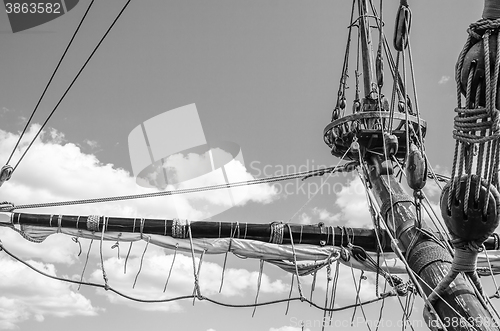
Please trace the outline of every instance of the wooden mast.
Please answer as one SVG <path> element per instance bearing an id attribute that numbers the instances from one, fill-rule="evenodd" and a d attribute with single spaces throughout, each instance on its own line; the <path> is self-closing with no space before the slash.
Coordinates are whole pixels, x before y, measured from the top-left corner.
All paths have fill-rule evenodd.
<path id="1" fill-rule="evenodd" d="M 443 277 L 447 274 L 451 266 L 452 257 L 450 253 L 435 241 L 421 234 L 415 226 L 417 220 L 413 210 L 412 198 L 406 194 L 392 173 L 392 163 L 386 162 L 380 157 L 367 153 L 365 157 L 370 171 L 368 175 L 375 197 L 385 215 L 382 215 L 392 236 L 396 239 L 396 243 L 406 255 L 409 266 L 418 276 L 418 281 L 426 296 L 430 294 Z M 443 296 L 444 302 L 440 299 L 434 307 L 447 330 L 500 330 L 493 321 L 493 317 L 476 296 L 473 288 L 468 280 L 461 275 L 452 283 Z M 369 29 L 369 25 L 367 21 L 366 0 L 359 0 L 359 21 L 363 68 L 365 94 L 367 98 L 372 91 L 373 64 L 372 55 L 370 49 L 371 43 Z M 435 329 L 440 326 L 437 321 L 427 327 Z M 423 219 L 421 226 L 424 228 L 428 227 Z"/>

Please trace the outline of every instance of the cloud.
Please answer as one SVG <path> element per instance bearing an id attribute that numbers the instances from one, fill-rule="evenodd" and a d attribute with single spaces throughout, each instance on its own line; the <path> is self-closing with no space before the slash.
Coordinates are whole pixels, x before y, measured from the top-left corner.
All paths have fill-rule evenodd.
<path id="1" fill-rule="evenodd" d="M 93 316 L 97 315 L 100 309 L 93 306 L 90 301 L 82 295 L 75 292 L 70 284 L 46 278 L 36 273 L 17 262 L 5 257 L 5 255 L 0 255 L 0 263 L 2 267 L 0 271 L 0 277 L 2 280 L 0 283 L 0 329 L 14 329 L 18 323 L 25 321 L 32 318 L 38 321 L 43 321 L 46 316 L 67 317 L 80 315 L 81 316 Z M 32 265 L 50 275 L 55 276 L 56 272 L 54 265 L 31 261 L 27 261 Z"/>
<path id="2" fill-rule="evenodd" d="M 372 221 L 368 206 L 365 188 L 360 179 L 356 177 L 345 186 L 336 194 L 335 203 L 340 209 L 340 213 L 333 215 L 329 213 L 323 213 L 322 215 L 333 222 L 345 222 L 345 226 L 354 227 L 372 227 Z M 317 211 L 321 214 L 320 210 Z"/>
<path id="3" fill-rule="evenodd" d="M 440 81 L 439 79 L 438 84 L 442 85 L 448 83 L 450 81 L 451 77 L 449 76 L 443 75 L 445 76 L 441 76 Z"/>
<path id="4" fill-rule="evenodd" d="M 102 164 L 95 155 L 84 153 L 77 145 L 67 141 L 63 133 L 51 129 L 44 131 L 37 139 L 10 179 L 2 187 L 2 200 L 11 201 L 17 205 L 22 204 L 115 196 L 155 192 L 158 190 L 137 185 L 134 177 L 127 171 L 110 164 Z M 13 328 L 17 323 L 30 319 L 43 320 L 44 316 L 96 315 L 99 309 L 91 305 L 90 301 L 66 284 L 41 277 L 8 260 L 2 260 L 1 274 L 10 274 L 9 278 L 2 276 L 0 295 L 0 328 Z M 72 206 L 21 210 L 32 213 L 82 215 L 91 214 L 128 217 L 169 218 L 178 217 L 179 213 L 192 220 L 205 218 L 208 211 L 195 207 L 195 201 L 222 203 L 217 194 L 211 192 L 202 196 L 192 197 L 184 196 L 131 200 L 124 203 L 89 204 Z M 36 266 L 56 275 L 56 266 L 46 263 L 58 263 L 82 268 L 90 240 L 80 239 L 84 253 L 78 258 L 79 247 L 68 236 L 57 234 L 50 236 L 41 245 L 26 241 L 11 229 L 0 227 L 0 236 L 5 247 L 23 259 L 39 259 L 45 263 L 33 262 Z M 144 263 L 134 295 L 151 298 L 162 294 L 165 279 L 172 256 L 165 256 L 161 248 L 150 245 Z M 112 286 L 130 291 L 145 243 L 135 243 L 129 261 L 130 271 L 123 276 L 123 262 L 128 244 L 121 243 L 121 260 L 116 259 L 117 250 L 109 247 L 114 243 L 104 242 L 103 247 L 103 256 Z M 227 269 L 222 296 L 238 296 L 242 293 L 255 290 L 258 273 L 240 269 Z M 191 294 L 192 286 L 192 263 L 189 257 L 178 255 L 172 278 L 172 284 L 178 283 L 180 289 L 186 290 L 183 294 Z M 201 284 L 208 294 L 217 292 L 222 268 L 215 263 L 203 263 Z M 274 199 L 275 192 L 272 186 L 266 184 L 249 188 L 241 204 L 249 202 L 268 203 Z M 89 263 L 85 278 L 103 281 L 99 268 L 93 268 L 99 260 L 99 242 L 95 242 L 90 254 Z M 20 135 L 0 130 L 0 157 L 6 159 Z M 13 166 L 40 128 L 39 124 L 33 124 L 26 133 L 18 149 L 13 155 Z M 261 292 L 285 292 L 286 285 L 280 280 L 271 280 L 264 274 Z M 140 309 L 177 311 L 181 308 L 177 303 L 162 305 L 140 305 Z M 241 165 L 234 164 L 236 179 L 244 180 L 254 179 Z M 105 295 L 113 302 L 120 302 L 118 296 L 99 290 L 100 294 Z M 61 309 L 48 309 L 47 303 L 52 305 Z M 148 278 L 154 280 L 153 285 L 149 285 Z M 172 295 L 173 284 L 167 294 Z M 78 279 L 81 275 L 71 275 Z"/>
<path id="5" fill-rule="evenodd" d="M 89 146 L 91 150 L 95 150 L 100 148 L 100 144 L 96 141 L 95 140 L 85 139 L 84 142 L 87 146 Z"/>
<path id="6" fill-rule="evenodd" d="M 319 220 L 327 222 L 335 222 L 339 220 L 339 216 L 338 214 L 334 214 L 330 212 L 325 209 L 314 207 L 312 210 L 313 214 L 318 216 Z"/>
<path id="7" fill-rule="evenodd" d="M 307 225 L 312 224 L 312 217 L 310 216 L 306 213 L 301 213 L 299 217 L 299 224 L 302 224 Z"/>

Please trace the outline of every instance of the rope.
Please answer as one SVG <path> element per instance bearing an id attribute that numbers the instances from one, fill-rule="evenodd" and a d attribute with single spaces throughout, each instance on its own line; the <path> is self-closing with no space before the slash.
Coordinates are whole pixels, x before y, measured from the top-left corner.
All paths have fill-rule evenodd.
<path id="1" fill-rule="evenodd" d="M 257 290 L 255 299 L 254 304 L 254 308 L 252 313 L 252 317 L 254 317 L 256 311 L 258 298 L 260 290 L 261 283 L 263 271 L 264 264 L 264 260 L 261 259 L 260 262 L 259 273 L 257 286 Z"/>
<path id="2" fill-rule="evenodd" d="M 193 193 L 237 187 L 269 183 L 292 179 L 303 178 L 312 174 L 320 174 L 333 173 L 339 171 L 345 171 L 349 169 L 350 163 L 341 166 L 338 164 L 334 167 L 320 169 L 264 178 L 225 184 L 219 184 L 201 187 L 186 189 L 173 190 L 149 193 L 142 194 L 107 197 L 88 199 L 74 200 L 33 204 L 15 205 L 0 205 L 0 211 L 12 211 L 16 209 L 25 209 L 51 207 L 86 204 L 118 201 L 158 197 Z"/>
<path id="3" fill-rule="evenodd" d="M 58 63 L 53 71 L 51 76 L 47 83 L 32 112 L 12 151 L 6 163 L 8 165 L 11 159 L 19 145 L 28 127 L 42 100 L 51 83 L 68 51 L 80 29 L 90 9 L 94 3 L 94 0 L 92 0 L 85 12 L 77 27 L 58 62 Z"/>
<path id="4" fill-rule="evenodd" d="M 24 261 L 12 253 L 2 245 L 0 240 L 0 251 L 4 252 L 14 260 L 24 265 L 30 269 L 48 278 L 68 283 L 89 286 L 105 289 L 105 285 L 96 283 L 79 281 L 66 278 L 62 278 L 48 274 L 41 270 Z M 260 306 L 264 306 L 291 301 L 297 301 L 302 299 L 299 297 L 269 301 L 253 304 L 234 304 L 224 303 L 204 296 L 203 299 L 211 303 L 225 307 L 240 308 L 247 308 Z M 109 286 L 108 290 L 122 297 L 133 301 L 145 303 L 163 303 L 195 298 L 195 295 L 188 295 L 165 299 L 156 299 L 150 300 L 142 299 L 127 295 Z M 357 304 L 347 305 L 346 306 L 330 309 L 326 309 L 306 299 L 302 300 L 308 303 L 313 307 L 320 310 L 333 311 L 341 311 L 351 309 L 356 306 L 363 305 L 367 305 L 381 300 L 383 298 L 377 298 Z M 394 292 L 390 291 L 385 294 L 385 297 L 395 296 Z"/>
<path id="5" fill-rule="evenodd" d="M 132 288 L 135 288 L 135 286 L 137 282 L 140 272 L 141 274 L 143 263 L 144 257 L 146 252 L 149 245 L 149 243 L 151 238 L 149 235 L 148 237 L 145 248 L 142 254 L 140 262 L 139 269 L 135 277 L 134 282 Z M 142 237 L 142 232 L 141 235 Z"/>
<path id="6" fill-rule="evenodd" d="M 104 241 L 104 233 L 106 228 L 107 220 L 108 218 L 103 216 L 103 222 L 101 235 L 100 246 L 100 253 L 101 267 L 103 278 L 105 285 L 105 289 L 109 288 L 108 287 L 108 280 L 107 275 L 105 271 L 104 263 L 103 252 L 102 246 Z M 58 218 L 61 219 L 61 217 Z"/>
<path id="7" fill-rule="evenodd" d="M 91 239 L 85 261 L 84 267 L 82 271 L 78 288 L 79 291 L 82 283 L 83 285 L 83 279 L 84 275 L 88 262 L 91 249 L 93 243 L 93 239 Z M 5 252 L 5 247 L 4 250 Z"/>
<path id="8" fill-rule="evenodd" d="M 26 149 L 23 153 L 13 169 L 13 173 L 15 171 L 20 163 L 43 129 L 44 127 L 50 119 L 57 109 L 80 75 L 95 53 L 111 30 L 129 4 L 131 0 L 128 0 L 127 2 L 121 10 L 108 29 L 99 42 L 95 47 L 68 87 L 55 106 L 30 143 Z"/>
<path id="9" fill-rule="evenodd" d="M 174 254 L 173 257 L 172 262 L 168 275 L 164 288 L 163 292 L 164 294 L 166 290 L 168 285 L 169 280 L 171 276 L 171 275 L 174 265 L 177 253 L 177 252 L 179 245 L 180 244 L 176 243 L 175 248 Z"/>
<path id="10" fill-rule="evenodd" d="M 275 244 L 282 244 L 283 242 L 284 231 L 285 225 L 283 222 L 272 222 L 270 225 L 270 237 L 269 242 Z M 292 249 L 293 247 L 293 242 L 292 244 Z M 291 230 L 290 233 L 291 235 Z"/>

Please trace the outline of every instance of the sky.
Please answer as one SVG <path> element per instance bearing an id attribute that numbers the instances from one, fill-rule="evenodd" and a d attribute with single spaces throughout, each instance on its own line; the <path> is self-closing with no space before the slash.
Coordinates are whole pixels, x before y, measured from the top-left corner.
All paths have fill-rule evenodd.
<path id="1" fill-rule="evenodd" d="M 350 1 L 332 0 L 286 0 L 261 1 L 219 0 L 203 1 L 145 0 L 132 2 L 84 70 L 10 180 L 0 188 L 0 199 L 20 204 L 142 193 L 154 190 L 137 184 L 131 158 L 129 134 L 138 126 L 170 110 L 195 103 L 205 141 L 212 144 L 225 141 L 238 145 L 245 167 L 235 168 L 231 178 L 245 180 L 339 164 L 339 159 L 332 157 L 322 138 L 323 128 L 329 123 L 335 103 L 349 25 Z M 252 309 L 223 308 L 204 302 L 183 301 L 170 304 L 137 304 L 99 289 L 75 286 L 43 278 L 0 253 L 0 329 L 32 330 L 36 328 L 86 330 L 90 328 L 157 328 L 210 331 L 239 330 L 300 331 L 300 319 L 308 330 L 318 330 L 323 313 L 303 303 L 294 302 L 285 316 L 286 304 L 259 307 L 252 319 Z M 317 178 L 285 184 L 253 186 L 235 206 L 224 203 L 223 193 L 31 210 L 26 212 L 166 218 L 181 215 L 193 220 L 210 217 L 214 221 L 264 223 L 281 220 L 305 224 L 322 222 L 334 226 L 369 227 L 371 223 L 362 186 L 354 174 L 331 177 L 318 194 L 314 194 L 325 179 Z M 425 147 L 431 163 L 441 173 L 449 173 L 453 155 L 452 122 L 456 105 L 456 90 L 453 77 L 455 61 L 465 41 L 467 26 L 481 17 L 482 2 L 465 0 L 409 1 L 413 13 L 411 41 L 421 115 L 429 124 Z M 83 0 L 70 12 L 46 24 L 16 34 L 11 31 L 6 13 L 0 10 L 0 160 L 6 160 L 90 1 Z M 161 291 L 173 258 L 173 252 L 149 245 L 136 288 L 132 288 L 145 243 L 134 245 L 126 276 L 122 271 L 126 245 L 121 245 L 121 259 L 106 241 L 103 256 L 111 284 L 131 295 L 150 299 L 192 293 L 191 256 L 178 255 L 167 295 Z M 25 148 L 126 1 L 115 0 L 95 3 L 46 94 L 20 147 Z M 78 247 L 69 236 L 55 234 L 39 245 L 28 242 L 11 229 L 0 228 L 0 240 L 11 252 L 56 276 L 80 278 L 90 241 L 81 239 L 84 253 L 78 258 Z M 224 256 L 207 256 L 200 278 L 208 295 L 225 302 L 252 303 L 256 296 L 259 261 L 228 257 L 223 292 L 218 291 Z M 266 264 L 258 301 L 287 298 L 292 276 Z M 354 303 L 356 296 L 351 268 L 341 267 L 336 306 Z M 191 179 L 199 169 L 192 165 L 207 161 L 207 154 L 195 154 L 170 160 Z M 86 280 L 102 282 L 98 244 L 94 244 L 84 276 Z M 403 315 L 397 299 L 389 299 L 385 304 L 383 319 L 390 322 L 384 329 L 402 329 L 394 324 Z M 397 1 L 385 1 L 384 6 L 385 33 L 391 41 Z M 359 294 L 362 299 L 374 298 L 375 276 L 368 275 Z M 324 302 L 326 278 L 324 269 L 318 275 L 315 302 Z M 184 141 L 190 131 L 173 127 L 168 139 Z M 372 304 L 364 309 L 368 319 L 376 321 L 381 304 Z M 417 297 L 411 320 L 421 321 L 422 302 Z M 336 313 L 334 321 L 351 321 L 353 309 Z M 312 278 L 303 276 L 303 286 L 309 294 Z M 431 183 L 428 192 L 436 203 L 439 197 Z M 385 93 L 390 96 L 391 84 L 386 77 Z M 200 209 L 200 205 L 210 205 L 219 210 Z M 358 308 L 355 320 L 363 316 Z M 367 329 L 359 324 L 352 329 Z M 353 276 L 359 282 L 359 270 Z M 425 329 L 420 323 L 415 329 Z"/>

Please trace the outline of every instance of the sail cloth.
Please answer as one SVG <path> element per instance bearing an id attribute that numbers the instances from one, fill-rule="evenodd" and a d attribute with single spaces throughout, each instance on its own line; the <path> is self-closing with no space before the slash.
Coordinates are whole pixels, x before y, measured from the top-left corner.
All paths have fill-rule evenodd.
<path id="1" fill-rule="evenodd" d="M 47 227 L 15 224 L 13 228 L 27 240 L 40 243 L 49 236 L 56 233 L 62 233 L 73 237 L 100 240 L 124 242 L 131 242 L 143 240 L 163 248 L 191 253 L 191 249 L 197 254 L 204 252 L 208 254 L 223 254 L 230 252 L 241 258 L 251 258 L 264 260 L 277 266 L 286 271 L 296 273 L 294 261 L 298 261 L 297 266 L 299 275 L 309 274 L 337 260 L 346 265 L 360 270 L 371 271 L 363 262 L 352 258 L 348 248 L 342 248 L 348 254 L 343 254 L 339 259 L 341 248 L 337 246 L 323 246 L 304 244 L 297 245 L 269 243 L 253 240 L 237 238 L 200 238 L 184 239 L 161 235 L 118 232 L 94 232 L 80 229 Z M 404 264 L 392 253 L 384 253 L 380 260 L 380 267 L 390 273 L 395 274 L 407 273 Z M 377 254 L 367 252 L 375 260 Z"/>
<path id="2" fill-rule="evenodd" d="M 53 228 L 37 226 L 16 224 L 13 228 L 27 240 L 40 243 L 51 234 L 62 233 L 73 237 L 99 240 L 103 239 L 107 241 L 131 242 L 143 240 L 163 248 L 191 253 L 191 246 L 196 254 L 204 253 L 209 254 L 223 254 L 230 252 L 241 258 L 247 258 L 260 259 L 275 265 L 288 272 L 296 273 L 294 261 L 297 261 L 297 270 L 300 275 L 306 275 L 318 270 L 338 259 L 344 265 L 369 272 L 373 272 L 373 267 L 365 262 L 354 258 L 349 247 L 321 246 L 304 244 L 298 245 L 268 243 L 254 240 L 235 238 L 203 238 L 183 239 L 160 235 L 117 232 L 96 232 L 67 228 Z M 479 254 L 477 265 L 479 274 L 483 276 L 500 274 L 500 250 L 488 250 Z M 379 264 L 382 269 L 392 274 L 406 274 L 405 264 L 393 252 L 386 252 L 380 255 Z M 377 261 L 376 252 L 366 252 L 367 256 L 371 257 L 372 261 Z M 344 253 L 340 254 L 343 249 Z"/>

